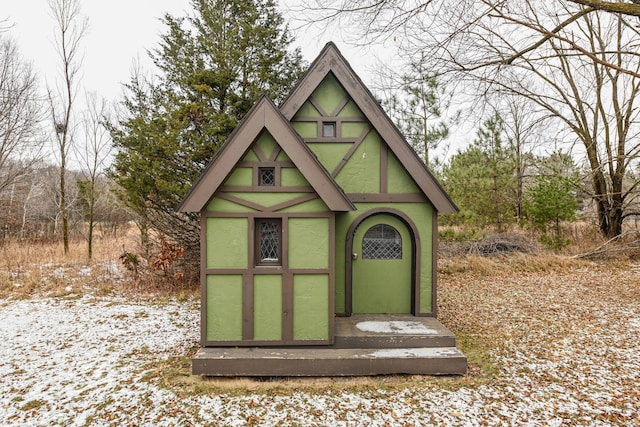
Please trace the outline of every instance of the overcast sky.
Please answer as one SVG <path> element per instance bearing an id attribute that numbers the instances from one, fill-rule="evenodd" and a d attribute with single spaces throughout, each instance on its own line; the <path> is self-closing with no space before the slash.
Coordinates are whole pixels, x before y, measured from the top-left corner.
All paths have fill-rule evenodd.
<path id="1" fill-rule="evenodd" d="M 109 99 L 117 99 L 122 92 L 121 84 L 129 80 L 133 62 L 137 57 L 145 69 L 152 68 L 146 51 L 155 47 L 164 28 L 159 19 L 166 11 L 175 16 L 184 16 L 190 8 L 190 0 L 119 0 L 99 1 L 82 1 L 82 12 L 89 19 L 89 31 L 83 42 L 84 54 L 82 87 L 88 91 L 93 91 Z M 58 64 L 53 39 L 55 24 L 46 0 L 2 0 L 0 19 L 8 19 L 8 24 L 12 25 L 8 33 L 15 39 L 24 58 L 33 64 L 43 83 L 55 81 Z M 302 31 L 294 31 L 297 39 L 296 45 L 302 47 L 304 56 L 307 61 L 313 60 L 327 41 L 333 40 L 368 85 L 368 73 L 376 63 L 371 51 L 346 45 L 335 31 L 324 31 L 318 28 L 306 28 Z"/>

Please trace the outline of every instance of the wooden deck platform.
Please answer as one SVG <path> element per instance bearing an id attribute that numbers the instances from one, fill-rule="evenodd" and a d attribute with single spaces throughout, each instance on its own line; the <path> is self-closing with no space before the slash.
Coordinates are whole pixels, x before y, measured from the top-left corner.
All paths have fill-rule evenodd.
<path id="1" fill-rule="evenodd" d="M 351 317 L 337 318 L 334 346 L 287 348 L 280 347 L 240 348 L 208 347 L 200 349 L 192 360 L 192 374 L 211 376 L 351 376 L 395 374 L 462 375 L 466 373 L 467 365 L 466 356 L 455 347 L 455 336 L 436 319 L 403 315 L 355 315 Z"/>

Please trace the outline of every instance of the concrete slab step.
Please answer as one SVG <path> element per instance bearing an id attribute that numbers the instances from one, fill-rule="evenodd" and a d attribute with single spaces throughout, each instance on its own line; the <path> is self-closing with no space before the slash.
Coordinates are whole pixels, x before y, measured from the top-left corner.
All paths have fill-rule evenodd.
<path id="1" fill-rule="evenodd" d="M 448 375 L 465 375 L 467 368 L 467 360 L 465 355 L 455 347 L 374 349 L 308 348 L 209 348 L 200 348 L 192 360 L 192 373 L 197 375 L 214 376 L 268 376 L 272 377 L 305 376 L 356 376 L 398 374 Z"/>
<path id="2" fill-rule="evenodd" d="M 353 315 L 349 317 L 336 317 L 334 348 L 423 348 L 456 347 L 456 340 L 454 334 L 441 324 L 435 317 L 416 317 L 409 315 Z"/>

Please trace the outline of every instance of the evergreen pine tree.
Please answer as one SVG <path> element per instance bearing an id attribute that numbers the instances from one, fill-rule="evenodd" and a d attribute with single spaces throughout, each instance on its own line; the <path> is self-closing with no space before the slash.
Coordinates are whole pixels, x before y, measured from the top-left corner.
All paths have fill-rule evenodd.
<path id="1" fill-rule="evenodd" d="M 121 104 L 121 118 L 108 126 L 117 151 L 111 175 L 121 188 L 120 196 L 129 207 L 135 211 L 146 226 L 166 235 L 174 242 L 191 249 L 197 249 L 199 240 L 199 227 L 196 217 L 175 213 L 175 208 L 227 137 L 261 94 L 266 94 L 277 102 L 282 100 L 302 72 L 303 62 L 299 50 L 289 51 L 292 38 L 273 0 L 192 0 L 193 13 L 186 17 L 174 17 L 168 14 L 163 18 L 166 28 L 159 46 L 149 53 L 159 71 L 151 80 L 138 73 L 132 76 Z"/>

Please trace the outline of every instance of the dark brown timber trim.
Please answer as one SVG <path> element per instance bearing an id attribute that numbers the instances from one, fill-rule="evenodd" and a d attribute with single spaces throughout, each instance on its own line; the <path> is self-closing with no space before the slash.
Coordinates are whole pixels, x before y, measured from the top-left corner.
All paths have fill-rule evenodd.
<path id="1" fill-rule="evenodd" d="M 332 176 L 336 177 L 345 165 L 350 159 L 362 143 L 371 130 L 371 126 L 367 126 L 363 131 L 360 136 L 356 139 L 352 146 L 345 155 L 344 157 L 332 172 Z"/>
<path id="2" fill-rule="evenodd" d="M 317 196 L 314 192 L 313 194 L 309 194 L 297 197 L 293 199 L 273 206 L 267 209 L 273 213 L 274 212 L 294 206 L 302 203 L 316 199 Z"/>
<path id="3" fill-rule="evenodd" d="M 326 117 L 330 115 L 324 110 L 313 96 L 310 96 L 308 100 L 320 114 L 322 117 Z"/>
<path id="4" fill-rule="evenodd" d="M 204 347 L 252 347 L 297 346 L 327 346 L 328 342 L 325 340 L 275 340 L 271 341 L 261 340 L 239 340 L 235 341 L 206 341 Z"/>
<path id="5" fill-rule="evenodd" d="M 252 269 L 251 274 L 256 275 L 280 275 L 282 272 L 282 267 L 279 265 L 259 265 Z M 204 271 L 209 275 L 240 275 L 246 273 L 248 269 L 230 268 L 209 268 Z M 311 275 L 316 274 L 329 274 L 332 272 L 328 269 L 318 268 L 297 268 L 288 270 L 291 274 L 300 275 L 307 274 Z"/>
<path id="6" fill-rule="evenodd" d="M 243 301 L 243 317 L 242 336 L 243 340 L 253 340 L 254 334 L 254 290 L 253 275 L 246 273 L 243 276 L 243 293 L 242 297 Z"/>
<path id="7" fill-rule="evenodd" d="M 409 203 L 423 203 L 427 201 L 424 195 L 420 193 L 409 194 L 385 193 L 377 194 L 379 193 L 351 193 L 347 196 L 354 202 L 378 202 L 383 203 L 387 202 L 402 203 L 402 202 Z"/>
<path id="8" fill-rule="evenodd" d="M 278 145 L 276 145 L 275 149 L 274 149 L 269 158 L 269 161 L 271 161 L 275 162 L 277 157 L 280 153 L 282 150 L 282 148 Z"/>
<path id="9" fill-rule="evenodd" d="M 327 116 L 305 117 L 295 117 L 291 122 L 307 122 L 330 121 L 340 121 L 344 123 L 348 123 L 367 122 L 368 120 L 364 117 L 348 117 L 346 116 L 340 117 L 333 115 L 335 116 Z"/>
<path id="10" fill-rule="evenodd" d="M 346 98 L 345 96 L 334 110 L 331 115 L 333 116 L 337 116 L 348 103 L 351 99 L 351 98 L 347 96 Z"/>
<path id="11" fill-rule="evenodd" d="M 207 321 L 206 317 L 207 309 L 207 244 L 206 240 L 207 218 L 205 215 L 201 215 L 200 220 L 200 241 L 202 247 L 200 253 L 200 274 L 201 296 L 201 317 L 200 321 L 201 327 L 201 344 L 204 346 L 206 342 L 207 331 L 206 330 Z"/>
<path id="12" fill-rule="evenodd" d="M 273 186 L 269 187 L 265 186 L 225 186 L 221 187 L 221 192 L 231 192 L 246 193 L 253 192 L 284 193 L 310 193 L 315 192 L 312 187 L 304 186 L 295 187 L 291 186 L 292 187 Z"/>
<path id="13" fill-rule="evenodd" d="M 436 210 L 432 208 L 432 216 L 433 214 L 432 222 L 433 226 L 432 231 L 432 246 L 431 250 L 432 254 L 432 265 L 431 269 L 432 285 L 432 316 L 436 318 L 438 314 L 437 295 L 437 283 L 438 243 L 438 214 Z"/>
<path id="14" fill-rule="evenodd" d="M 331 212 L 329 219 L 329 265 L 329 300 L 328 298 L 329 304 L 329 336 L 330 344 L 334 344 L 335 334 L 335 284 L 336 250 L 336 241 L 335 218 L 335 212 Z"/>
<path id="15" fill-rule="evenodd" d="M 226 218 L 224 217 L 232 218 L 243 217 L 241 218 L 253 217 L 276 218 L 294 217 L 297 218 L 328 218 L 328 212 L 321 213 L 303 212 L 284 212 L 275 214 L 272 212 L 202 212 L 203 217 L 212 218 Z"/>
<path id="16" fill-rule="evenodd" d="M 261 162 L 267 162 L 269 158 L 268 158 L 256 144 L 255 143 L 252 147 L 252 149 Z"/>
<path id="17" fill-rule="evenodd" d="M 226 193 L 219 193 L 214 196 L 224 200 L 230 201 L 237 204 L 253 209 L 260 211 L 265 211 L 268 209 L 264 206 Z"/>
<path id="18" fill-rule="evenodd" d="M 282 338 L 285 342 L 289 342 L 293 341 L 293 274 L 287 272 L 282 274 L 282 289 L 283 295 L 282 306 L 283 310 L 282 315 Z"/>
<path id="19" fill-rule="evenodd" d="M 266 161 L 241 161 L 237 163 L 237 168 L 253 168 L 258 166 L 261 167 L 269 167 L 269 166 L 273 167 L 277 166 L 284 167 L 292 167 L 290 168 L 296 167 L 293 162 L 289 161 L 276 161 L 270 159 Z"/>

